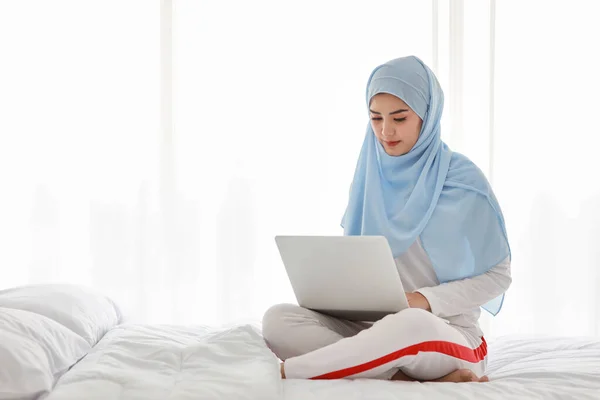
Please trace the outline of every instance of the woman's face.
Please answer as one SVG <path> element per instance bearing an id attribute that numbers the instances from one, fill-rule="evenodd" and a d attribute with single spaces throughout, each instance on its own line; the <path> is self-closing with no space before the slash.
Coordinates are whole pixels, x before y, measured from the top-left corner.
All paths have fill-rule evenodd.
<path id="1" fill-rule="evenodd" d="M 418 140 L 420 134 L 422 123 L 421 119 L 404 101 L 393 95 L 385 93 L 376 94 L 371 100 L 370 107 L 370 116 L 372 128 L 377 138 L 382 145 L 387 154 L 391 156 L 398 156 L 406 154 L 411 150 Z"/>

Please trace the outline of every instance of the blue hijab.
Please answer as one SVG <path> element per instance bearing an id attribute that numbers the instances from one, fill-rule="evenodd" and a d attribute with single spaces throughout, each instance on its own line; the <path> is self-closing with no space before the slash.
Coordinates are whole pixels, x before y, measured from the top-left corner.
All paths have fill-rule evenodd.
<path id="1" fill-rule="evenodd" d="M 483 274 L 511 255 L 501 209 L 487 180 L 481 170 L 466 157 L 450 150 L 440 137 L 440 124 L 444 101 L 442 89 L 432 71 L 418 57 L 410 56 L 390 61 L 376 68 L 368 80 L 366 98 L 368 107 L 373 96 L 379 93 L 391 94 L 403 100 L 423 121 L 418 141 L 406 155 L 389 157 L 368 124 L 350 191 L 348 206 L 342 220 L 345 235 L 381 235 L 386 237 L 395 257 L 401 255 L 420 237 L 423 247 L 430 259 L 440 284 Z M 501 310 L 504 294 L 482 306 L 494 316 Z"/>

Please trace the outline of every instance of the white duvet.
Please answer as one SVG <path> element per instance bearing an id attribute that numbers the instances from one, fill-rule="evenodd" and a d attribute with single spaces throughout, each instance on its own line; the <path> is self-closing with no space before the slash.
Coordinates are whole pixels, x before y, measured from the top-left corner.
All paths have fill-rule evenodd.
<path id="1" fill-rule="evenodd" d="M 600 338 L 530 338 L 506 337 L 491 343 L 488 373 L 493 382 L 482 384 L 428 384 L 364 380 L 314 381 L 292 380 L 282 381 L 279 377 L 278 360 L 265 345 L 258 329 L 249 325 L 217 330 L 204 327 L 156 326 L 124 324 L 117 306 L 104 296 L 78 287 L 63 285 L 44 285 L 0 291 L 0 399 L 94 400 L 165 399 L 283 399 L 287 400 L 364 399 L 434 399 L 439 398 L 462 399 L 600 399 Z"/>

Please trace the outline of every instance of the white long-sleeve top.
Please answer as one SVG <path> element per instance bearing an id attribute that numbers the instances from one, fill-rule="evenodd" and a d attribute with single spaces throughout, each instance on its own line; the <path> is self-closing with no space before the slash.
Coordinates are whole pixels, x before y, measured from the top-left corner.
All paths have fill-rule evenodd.
<path id="1" fill-rule="evenodd" d="M 418 292 L 425 296 L 429 302 L 433 314 L 446 320 L 473 339 L 481 337 L 483 334 L 479 326 L 480 306 L 495 298 L 507 290 L 512 281 L 510 273 L 510 258 L 506 259 L 483 274 L 471 278 L 440 284 L 432 264 L 419 239 L 404 253 L 395 259 L 398 271 L 406 292 Z"/>

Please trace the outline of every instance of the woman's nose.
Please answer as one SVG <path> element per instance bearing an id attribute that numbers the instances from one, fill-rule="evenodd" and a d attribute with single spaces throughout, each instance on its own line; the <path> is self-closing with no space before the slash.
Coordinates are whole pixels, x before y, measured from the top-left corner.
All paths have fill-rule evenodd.
<path id="1" fill-rule="evenodd" d="M 395 132 L 394 129 L 393 124 L 385 122 L 383 123 L 382 132 L 382 136 L 389 137 L 389 136 L 393 136 Z"/>

